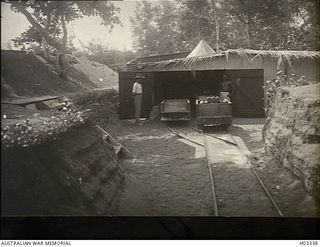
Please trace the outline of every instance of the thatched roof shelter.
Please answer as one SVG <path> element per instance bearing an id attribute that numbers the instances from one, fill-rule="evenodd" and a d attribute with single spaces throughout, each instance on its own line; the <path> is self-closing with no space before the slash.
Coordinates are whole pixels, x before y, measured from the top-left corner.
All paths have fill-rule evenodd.
<path id="1" fill-rule="evenodd" d="M 140 70 L 145 72 L 160 71 L 181 71 L 210 70 L 233 69 L 264 69 L 264 79 L 269 80 L 275 78 L 277 71 L 281 70 L 288 75 L 294 74 L 298 76 L 303 75 L 311 80 L 319 80 L 319 68 L 320 52 L 316 51 L 281 51 L 261 50 L 239 49 L 230 49 L 219 53 L 198 57 L 192 57 L 173 59 L 164 61 L 141 63 L 138 64 Z"/>
<path id="2" fill-rule="evenodd" d="M 143 81 L 144 93 L 144 106 L 143 114 L 147 117 L 153 107 L 161 103 L 162 99 L 174 99 L 189 98 L 191 103 L 199 95 L 218 95 L 220 82 L 224 74 L 237 86 L 236 92 L 233 96 L 233 115 L 240 117 L 264 117 L 264 103 L 263 99 L 265 96 L 264 86 L 265 82 L 276 78 L 278 71 L 282 71 L 287 75 L 291 75 L 294 73 L 296 77 L 305 76 L 306 80 L 319 81 L 319 67 L 320 53 L 317 51 L 275 51 L 240 49 L 230 50 L 193 57 L 182 57 L 171 59 L 166 58 L 160 61 L 155 61 L 150 58 L 143 60 L 136 59 L 136 64 L 131 63 L 127 70 L 119 73 L 120 117 L 122 119 L 133 117 L 133 107 L 131 102 L 127 99 L 131 97 L 132 87 L 137 72 L 143 72 L 147 79 Z M 192 103 L 193 109 L 195 113 L 195 103 Z"/>
<path id="3" fill-rule="evenodd" d="M 137 57 L 133 59 L 126 63 L 126 65 L 130 67 L 136 65 L 136 64 L 153 62 L 157 62 L 162 61 L 175 59 L 180 58 L 185 58 L 191 52 L 189 51 L 184 51 L 186 52 L 181 52 L 171 53 L 161 54 L 145 56 Z"/>

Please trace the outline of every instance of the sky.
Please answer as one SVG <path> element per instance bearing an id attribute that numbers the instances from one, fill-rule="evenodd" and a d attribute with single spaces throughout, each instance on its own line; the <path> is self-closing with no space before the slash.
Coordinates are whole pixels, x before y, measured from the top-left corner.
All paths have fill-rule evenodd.
<path id="1" fill-rule="evenodd" d="M 77 39 L 79 39 L 85 46 L 89 41 L 94 40 L 99 43 L 113 49 L 122 50 L 132 50 L 132 43 L 130 17 L 134 17 L 134 12 L 136 5 L 136 1 L 117 1 L 113 2 L 115 6 L 120 8 L 120 12 L 118 15 L 124 27 L 118 25 L 113 28 L 111 32 L 104 26 L 100 24 L 102 20 L 98 17 L 86 17 L 69 23 L 67 27 L 69 34 L 73 34 L 77 37 L 74 41 L 74 44 L 81 49 L 81 44 Z M 10 40 L 19 36 L 23 32 L 27 30 L 30 24 L 24 16 L 23 14 L 12 12 L 8 3 L 1 2 L 1 47 L 7 49 L 8 49 L 7 45 Z M 13 48 L 13 42 L 11 42 L 12 46 Z"/>

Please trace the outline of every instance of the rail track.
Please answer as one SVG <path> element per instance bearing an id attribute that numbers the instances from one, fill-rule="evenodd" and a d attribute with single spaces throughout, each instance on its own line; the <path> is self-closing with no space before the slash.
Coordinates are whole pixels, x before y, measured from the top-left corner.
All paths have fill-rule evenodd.
<path id="1" fill-rule="evenodd" d="M 212 168 L 212 164 L 210 162 L 208 157 L 209 147 L 207 141 L 207 137 L 211 137 L 217 139 L 230 145 L 237 146 L 239 151 L 246 159 L 246 161 L 250 169 L 257 180 L 262 189 L 272 206 L 273 210 L 278 216 L 282 217 L 284 216 L 279 207 L 275 201 L 267 188 L 258 174 L 255 168 L 251 163 L 245 152 L 241 149 L 235 141 L 227 140 L 211 134 L 205 132 L 196 128 L 192 127 L 184 129 L 190 133 L 190 130 L 201 134 L 203 139 L 203 143 L 198 142 L 191 139 L 187 136 L 174 130 L 170 126 L 166 125 L 169 131 L 181 138 L 185 139 L 190 142 L 194 143 L 205 148 L 205 150 L 207 161 L 208 170 L 210 178 L 210 182 L 212 194 L 213 202 L 214 215 L 219 217 L 219 208 L 218 199 L 216 191 L 216 183 L 214 173 Z M 234 140 L 232 133 L 228 133 L 232 140 Z"/>

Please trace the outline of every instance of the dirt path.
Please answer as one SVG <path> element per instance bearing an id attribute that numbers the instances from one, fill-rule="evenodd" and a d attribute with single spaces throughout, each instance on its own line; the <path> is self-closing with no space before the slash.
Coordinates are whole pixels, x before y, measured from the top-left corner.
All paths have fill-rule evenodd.
<path id="1" fill-rule="evenodd" d="M 117 134 L 118 138 L 129 150 L 137 155 L 137 159 L 125 163 L 125 168 L 129 177 L 133 177 L 137 180 L 142 182 L 145 190 L 148 191 L 146 198 L 152 207 L 150 211 L 152 215 L 193 216 L 207 216 L 213 214 L 213 203 L 210 191 L 210 179 L 207 171 L 206 158 L 195 158 L 195 149 L 179 140 L 174 134 L 170 133 L 162 123 L 148 123 L 143 126 L 134 126 L 127 124 L 125 128 L 121 128 L 121 132 Z M 118 214 L 127 214 L 120 209 Z M 130 191 L 123 197 L 129 197 Z"/>
<path id="2" fill-rule="evenodd" d="M 219 214 L 223 216 L 256 216 L 254 217 L 261 216 L 269 217 L 278 215 L 274 213 L 272 205 L 251 170 L 246 158 L 238 147 L 214 138 L 210 136 L 206 136 L 207 150 L 207 154 L 209 163 L 213 172 L 214 179 L 216 186 L 216 192 L 218 200 Z M 220 134 L 219 137 L 234 142 L 229 134 Z"/>
<path id="3" fill-rule="evenodd" d="M 118 126 L 106 125 L 105 127 L 122 143 L 133 153 L 138 157 L 134 160 L 128 161 L 123 164 L 129 178 L 129 183 L 124 191 L 117 214 L 122 215 L 155 215 L 178 216 L 214 216 L 214 207 L 207 161 L 203 147 L 179 138 L 169 131 L 162 122 L 148 122 L 141 126 L 137 126 L 129 121 L 122 121 Z M 236 153 L 230 146 L 210 138 L 210 144 L 213 155 L 211 159 L 216 185 L 220 215 L 225 216 L 256 216 L 273 217 L 277 215 L 256 179 L 241 155 Z M 235 119 L 234 124 L 229 130 L 233 135 L 240 136 L 252 153 L 252 162 L 255 166 L 286 216 L 312 216 L 314 212 L 311 200 L 296 179 L 291 177 L 281 169 L 270 166 L 264 162 L 263 153 L 263 144 L 261 132 L 263 125 L 263 119 L 253 120 Z M 144 190 L 144 199 L 150 206 L 148 212 L 132 210 L 126 204 L 130 199 L 132 191 Z M 201 134 L 191 132 L 183 125 L 173 125 L 172 128 L 197 142 L 201 142 Z M 224 150 L 222 156 L 227 152 L 234 159 L 229 160 L 224 158 L 214 161 L 217 156 L 217 150 Z M 291 189 L 289 195 L 285 195 L 287 187 L 283 186 L 285 183 L 294 187 L 296 192 Z M 214 134 L 223 135 L 228 132 L 218 129 L 213 130 Z M 294 200 L 299 202 L 299 207 L 294 206 Z M 240 161 L 235 162 L 234 158 Z"/>

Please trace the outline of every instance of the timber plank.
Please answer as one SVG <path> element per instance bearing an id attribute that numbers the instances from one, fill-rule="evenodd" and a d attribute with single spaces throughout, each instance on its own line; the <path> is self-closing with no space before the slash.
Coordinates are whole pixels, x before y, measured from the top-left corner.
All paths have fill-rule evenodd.
<path id="1" fill-rule="evenodd" d="M 27 98 L 20 99 L 16 100 L 8 101 L 1 101 L 1 104 L 11 104 L 24 106 L 30 104 L 36 103 L 38 102 L 51 100 L 59 98 L 61 96 L 54 96 L 46 95 L 48 96 L 43 96 Z"/>

